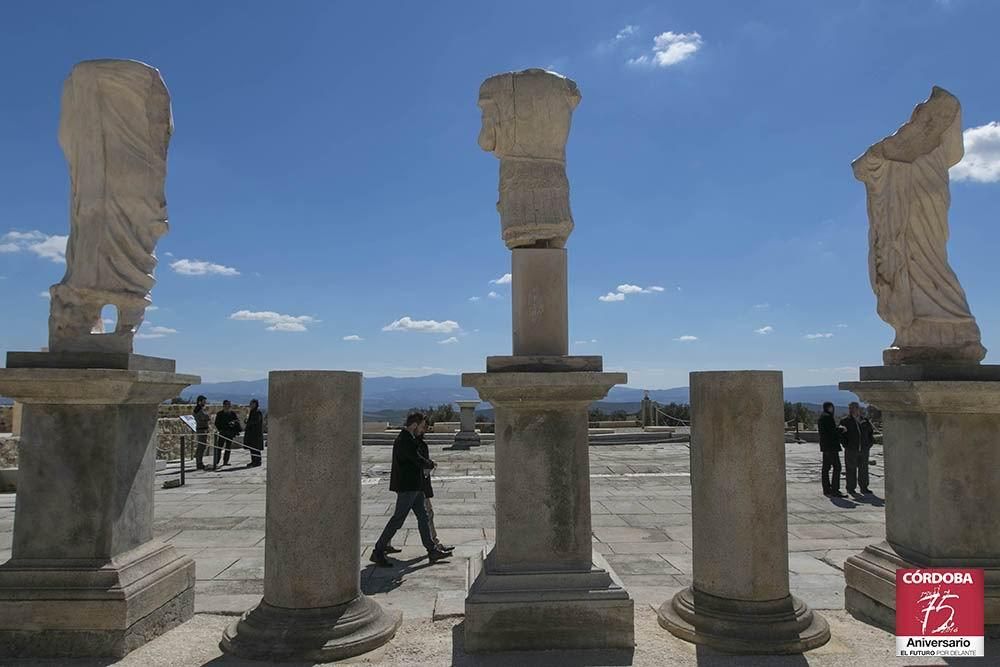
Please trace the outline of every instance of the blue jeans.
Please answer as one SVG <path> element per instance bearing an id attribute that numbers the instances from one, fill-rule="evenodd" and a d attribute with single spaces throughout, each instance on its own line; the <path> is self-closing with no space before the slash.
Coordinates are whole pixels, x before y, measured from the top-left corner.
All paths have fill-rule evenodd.
<path id="1" fill-rule="evenodd" d="M 411 509 L 416 517 L 421 540 L 425 548 L 429 551 L 435 550 L 435 544 L 432 540 L 429 521 L 425 503 L 425 497 L 422 491 L 398 492 L 394 512 L 375 545 L 374 549 L 375 553 L 383 553 L 386 546 L 390 544 L 395 534 L 404 523 Z"/>

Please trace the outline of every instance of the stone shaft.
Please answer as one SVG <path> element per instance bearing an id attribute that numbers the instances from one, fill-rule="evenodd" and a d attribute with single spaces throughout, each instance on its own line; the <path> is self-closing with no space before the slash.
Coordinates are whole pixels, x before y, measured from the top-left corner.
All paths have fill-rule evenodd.
<path id="1" fill-rule="evenodd" d="M 333 371 L 274 371 L 269 374 L 269 420 L 264 600 L 273 607 L 292 608 L 330 607 L 347 602 L 360 595 L 360 552 L 356 547 L 360 542 L 361 456 L 361 373 Z"/>
<path id="2" fill-rule="evenodd" d="M 376 649 L 391 640 L 401 622 L 401 613 L 386 614 L 378 603 L 360 593 L 360 502 L 361 496 L 362 374 L 339 371 L 274 371 L 269 374 L 268 456 L 264 599 L 224 631 L 220 646 L 225 652 L 253 660 L 330 662 L 347 659 Z"/>
<path id="3" fill-rule="evenodd" d="M 495 564 L 498 571 L 536 570 L 540 569 L 573 570 L 588 569 L 592 561 L 592 551 L 587 408 L 583 406 L 526 409 L 496 406 L 496 450 L 503 453 L 496 459 L 497 535 Z"/>
<path id="4" fill-rule="evenodd" d="M 560 356 L 568 355 L 569 348 L 568 331 L 568 310 L 567 257 L 565 249 L 513 249 L 512 254 L 512 280 L 513 356 L 549 355 Z"/>
<path id="5" fill-rule="evenodd" d="M 789 595 L 782 377 L 779 371 L 742 371 L 738 372 L 691 372 L 691 463 L 694 589 L 719 597 L 740 600 L 775 600 Z"/>

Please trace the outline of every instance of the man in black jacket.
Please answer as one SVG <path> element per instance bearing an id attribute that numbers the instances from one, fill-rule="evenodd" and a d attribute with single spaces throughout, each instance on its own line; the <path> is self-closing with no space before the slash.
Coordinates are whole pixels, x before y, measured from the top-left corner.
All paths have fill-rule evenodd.
<path id="1" fill-rule="evenodd" d="M 415 413 L 408 416 L 404 427 L 394 442 L 390 478 L 390 490 L 397 493 L 395 509 L 373 549 L 370 560 L 380 566 L 392 566 L 386 555 L 386 549 L 412 509 L 416 518 L 421 540 L 428 553 L 429 562 L 433 563 L 448 556 L 446 552 L 439 550 L 432 539 L 425 503 L 423 472 L 434 467 L 434 463 L 427 458 L 420 455 L 417 439 L 426 433 L 426 419 L 422 413 Z"/>
<path id="2" fill-rule="evenodd" d="M 859 461 L 862 445 L 862 433 L 860 421 L 860 405 L 856 402 L 850 402 L 849 407 L 849 414 L 840 421 L 841 433 L 841 440 L 844 450 L 844 463 L 847 491 L 852 496 L 857 495 L 857 483 L 859 467 Z M 861 486 L 865 488 L 867 482 Z"/>
<path id="3" fill-rule="evenodd" d="M 224 448 L 223 466 L 228 466 L 229 464 L 232 441 L 241 433 L 242 429 L 239 417 L 232 408 L 230 400 L 223 400 L 223 409 L 216 413 L 214 422 L 218 433 L 216 440 L 216 447 L 213 454 L 213 468 L 218 471 L 221 452 Z"/>
<path id="4" fill-rule="evenodd" d="M 839 491 L 841 466 L 840 461 L 840 435 L 844 427 L 836 424 L 834 413 L 834 406 L 832 402 L 824 402 L 823 411 L 817 422 L 819 433 L 822 456 L 822 482 L 824 495 L 843 498 L 847 496 Z M 832 481 L 830 475 L 832 468 Z"/>

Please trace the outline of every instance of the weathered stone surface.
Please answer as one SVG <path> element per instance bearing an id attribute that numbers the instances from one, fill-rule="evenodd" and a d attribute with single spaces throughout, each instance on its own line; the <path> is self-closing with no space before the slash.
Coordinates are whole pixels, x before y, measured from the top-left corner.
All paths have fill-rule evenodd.
<path id="1" fill-rule="evenodd" d="M 128 353 L 82 351 L 84 352 L 22 352 L 12 351 L 7 353 L 6 367 L 10 369 L 15 368 L 93 369 L 141 370 L 174 373 L 176 369 L 176 360 Z"/>
<path id="2" fill-rule="evenodd" d="M 960 364 L 909 364 L 903 365 L 864 367 L 860 367 L 859 380 L 864 381 L 985 381 L 1000 382 L 1000 365 Z"/>
<path id="3" fill-rule="evenodd" d="M 571 116 L 581 97 L 575 82 L 558 74 L 537 68 L 495 75 L 481 85 L 478 103 L 482 111 L 482 126 L 478 141 L 482 149 L 493 153 L 501 160 L 498 209 L 501 219 L 502 237 L 508 248 L 535 247 L 562 248 L 573 228 L 565 163 L 565 148 L 570 128 Z"/>
<path id="4" fill-rule="evenodd" d="M 782 373 L 777 371 L 691 372 L 691 443 L 693 584 L 663 604 L 659 612 L 660 624 L 681 639 L 735 653 L 799 653 L 826 643 L 831 635 L 826 622 L 790 594 L 789 579 Z"/>
<path id="5" fill-rule="evenodd" d="M 895 607 L 895 567 L 983 567 L 986 574 L 985 622 L 993 634 L 1000 633 L 1000 514 L 997 510 L 997 491 L 1000 487 L 1000 450 L 997 446 L 997 435 L 1000 431 L 1000 382 L 975 381 L 859 381 L 839 385 L 882 409 L 885 464 L 891 474 L 886 477 L 885 543 L 873 545 L 847 560 L 844 569 L 848 592 L 848 611 L 886 627 L 874 610 Z"/>
<path id="6" fill-rule="evenodd" d="M 265 558 L 263 601 L 226 630 L 221 641 L 224 651 L 248 659 L 334 661 L 368 652 L 390 641 L 402 620 L 398 614 L 386 614 L 378 604 L 360 593 L 361 485 L 361 373 L 334 371 L 276 371 L 269 373 L 269 423 Z"/>
<path id="7" fill-rule="evenodd" d="M 943 89 L 935 86 L 929 98 L 916 106 L 909 121 L 890 136 L 878 142 L 852 163 L 855 177 L 866 184 L 870 230 L 869 272 L 879 316 L 896 330 L 896 339 L 883 355 L 886 365 L 925 363 L 978 363 L 987 354 L 961 284 L 947 261 L 949 190 L 949 169 L 960 161 L 964 153 L 959 100 Z"/>
<path id="8" fill-rule="evenodd" d="M 602 356 L 552 355 L 519 355 L 517 356 L 491 356 L 487 357 L 486 365 L 487 373 L 562 372 L 603 372 L 603 360 Z"/>
<path id="9" fill-rule="evenodd" d="M 496 412 L 496 544 L 480 570 L 469 578 L 474 580 L 466 601 L 465 644 L 468 651 L 526 650 L 560 648 L 625 648 L 633 646 L 633 601 L 605 566 L 596 564 L 592 541 L 587 409 L 590 403 L 604 397 L 614 384 L 627 382 L 626 374 L 582 372 L 578 373 L 539 373 L 463 374 L 463 385 L 477 388 L 480 397 L 493 405 Z"/>
<path id="10" fill-rule="evenodd" d="M 566 249 L 537 249 L 520 248 L 512 250 L 512 322 L 513 356 L 552 356 L 567 355 L 569 350 L 567 260 Z"/>
<path id="11" fill-rule="evenodd" d="M 0 370 L 0 393 L 17 398 L 24 405 L 11 559 L 0 567 L 0 628 L 4 646 L 20 655 L 57 656 L 119 656 L 189 617 L 193 612 L 194 561 L 153 538 L 154 436 L 158 404 L 201 378 L 153 371 L 23 368 Z"/>
<path id="12" fill-rule="evenodd" d="M 72 351 L 131 352 L 134 334 L 142 322 L 154 281 L 155 243 L 168 229 L 164 189 L 168 141 L 173 129 L 169 94 L 156 68 L 131 60 L 95 60 L 76 64 L 63 86 L 59 141 L 70 167 L 70 231 L 66 255 L 67 270 L 63 280 L 50 288 L 49 348 L 54 352 Z M 115 331 L 105 334 L 101 320 L 101 308 L 110 304 L 117 308 Z"/>

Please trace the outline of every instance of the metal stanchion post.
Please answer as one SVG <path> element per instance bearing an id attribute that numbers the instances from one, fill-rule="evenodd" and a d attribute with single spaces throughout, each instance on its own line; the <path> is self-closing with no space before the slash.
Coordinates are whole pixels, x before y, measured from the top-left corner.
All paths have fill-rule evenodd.
<path id="1" fill-rule="evenodd" d="M 186 461 L 186 439 L 184 435 L 181 435 L 180 440 L 180 484 L 182 487 L 185 483 Z"/>

